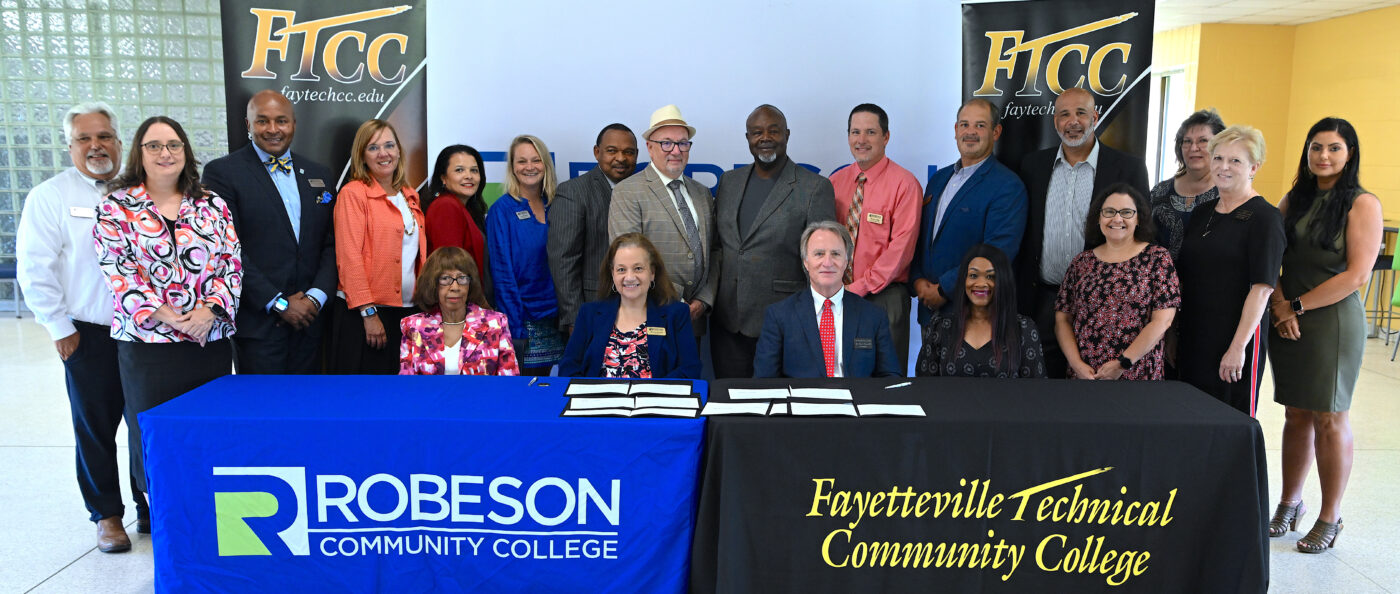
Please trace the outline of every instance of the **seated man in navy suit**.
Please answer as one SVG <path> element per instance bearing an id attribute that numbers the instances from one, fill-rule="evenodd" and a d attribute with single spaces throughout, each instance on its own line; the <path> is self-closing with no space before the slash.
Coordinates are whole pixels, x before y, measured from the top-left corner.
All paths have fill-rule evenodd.
<path id="1" fill-rule="evenodd" d="M 887 317 L 878 307 L 845 290 L 843 280 L 853 249 L 852 241 L 844 226 L 833 221 L 818 221 L 807 226 L 801 237 L 800 248 L 810 288 L 767 307 L 756 350 L 755 377 L 880 377 L 904 375 L 904 363 L 897 357 Z"/>

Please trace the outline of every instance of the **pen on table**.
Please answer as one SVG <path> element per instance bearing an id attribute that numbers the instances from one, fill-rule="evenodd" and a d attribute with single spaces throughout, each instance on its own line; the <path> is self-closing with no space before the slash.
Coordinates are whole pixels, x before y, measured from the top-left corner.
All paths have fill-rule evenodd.
<path id="1" fill-rule="evenodd" d="M 887 386 L 883 389 L 891 389 L 904 387 L 909 386 L 913 383 L 911 382 L 907 381 Z"/>
<path id="2" fill-rule="evenodd" d="M 533 386 L 538 379 L 538 377 L 532 377 L 527 385 L 527 387 L 529 386 Z"/>

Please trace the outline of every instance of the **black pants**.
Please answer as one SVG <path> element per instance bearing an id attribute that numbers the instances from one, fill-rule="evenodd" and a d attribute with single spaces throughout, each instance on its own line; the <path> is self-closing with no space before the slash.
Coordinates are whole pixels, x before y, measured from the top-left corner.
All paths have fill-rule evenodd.
<path id="1" fill-rule="evenodd" d="M 719 379 L 732 378 L 752 378 L 754 374 L 754 361 L 758 339 L 749 337 L 740 333 L 731 333 L 718 322 L 711 327 L 710 342 L 715 377 Z"/>
<path id="2" fill-rule="evenodd" d="M 284 324 L 271 329 L 268 336 L 248 337 L 237 335 L 233 338 L 234 360 L 237 373 L 242 374 L 312 375 L 321 373 L 321 332 L 327 325 L 325 319 L 329 314 L 328 310 L 320 313 L 312 324 L 303 330 L 296 330 Z"/>
<path id="3" fill-rule="evenodd" d="M 108 517 L 123 517 L 124 513 L 117 455 L 116 434 L 124 414 L 125 400 L 120 379 L 116 341 L 110 337 L 110 327 L 74 320 L 79 336 L 79 346 L 63 363 L 75 437 L 77 478 L 84 501 L 93 522 Z M 146 500 L 137 488 L 133 462 L 130 482 L 132 494 L 139 516 L 148 515 Z M 128 422 L 128 431 L 131 460 L 135 459 L 140 436 Z"/>
<path id="4" fill-rule="evenodd" d="M 1034 290 L 1033 303 L 1033 318 L 1040 333 L 1045 365 L 1048 378 L 1063 379 L 1067 377 L 1068 363 L 1065 355 L 1060 348 L 1055 332 L 1055 324 L 1056 314 L 1055 305 L 1060 286 L 1037 283 Z"/>
<path id="5" fill-rule="evenodd" d="M 232 350 L 229 339 L 221 339 L 202 346 L 192 342 L 150 343 L 118 341 L 117 351 L 121 377 L 121 384 L 126 397 L 127 421 L 132 428 L 132 473 L 142 491 L 149 491 L 145 469 L 138 414 L 173 399 L 214 379 L 230 374 L 232 367 Z"/>
<path id="6" fill-rule="evenodd" d="M 377 306 L 377 315 L 383 325 L 386 336 L 385 346 L 380 349 L 371 348 L 366 342 L 363 319 L 358 310 L 351 310 L 343 299 L 337 297 L 332 308 L 335 316 L 332 323 L 329 372 L 336 374 L 396 375 L 399 369 L 400 344 L 402 339 L 401 320 L 420 311 L 415 307 L 395 307 Z"/>

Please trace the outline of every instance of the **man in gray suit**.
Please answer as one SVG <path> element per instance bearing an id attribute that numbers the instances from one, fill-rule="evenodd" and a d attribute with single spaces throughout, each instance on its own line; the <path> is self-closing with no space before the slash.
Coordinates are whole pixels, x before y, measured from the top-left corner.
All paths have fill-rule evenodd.
<path id="1" fill-rule="evenodd" d="M 705 315 L 714 304 L 718 277 L 718 247 L 714 239 L 714 203 L 708 188 L 684 174 L 696 128 L 688 125 L 675 105 L 667 105 L 652 113 L 649 128 L 643 133 L 651 163 L 645 170 L 619 183 L 613 192 L 609 215 L 609 233 L 612 238 L 631 232 L 639 232 L 647 236 L 659 251 L 678 294 L 689 305 L 697 338 L 705 333 Z"/>
<path id="2" fill-rule="evenodd" d="M 716 193 L 716 222 L 722 261 L 711 339 L 712 355 L 716 378 L 753 377 L 755 351 L 767 307 L 807 287 L 799 247 L 802 231 L 811 223 L 823 220 L 835 221 L 834 189 L 827 179 L 795 163 L 785 154 L 790 134 L 784 114 L 778 108 L 767 104 L 757 107 L 747 118 L 745 135 L 755 163 L 722 174 Z"/>
<path id="3" fill-rule="evenodd" d="M 570 332 L 581 303 L 597 299 L 600 267 L 609 247 L 608 218 L 613 188 L 635 172 L 638 153 L 636 137 L 628 127 L 620 123 L 613 123 L 602 129 L 592 149 L 598 166 L 583 175 L 559 184 L 548 217 L 549 226 L 547 244 L 549 265 L 558 302 L 560 330 L 567 336 Z"/>

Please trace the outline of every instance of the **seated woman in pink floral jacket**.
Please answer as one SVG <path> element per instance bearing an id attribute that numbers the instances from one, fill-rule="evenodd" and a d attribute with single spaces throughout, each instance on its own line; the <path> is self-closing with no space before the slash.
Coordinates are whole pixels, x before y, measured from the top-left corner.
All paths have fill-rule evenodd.
<path id="1" fill-rule="evenodd" d="M 435 250 L 423 265 L 416 282 L 413 302 L 425 312 L 404 318 L 401 323 L 400 375 L 519 375 L 519 369 L 512 345 L 507 316 L 486 307 L 477 266 L 465 249 L 448 246 Z"/>

